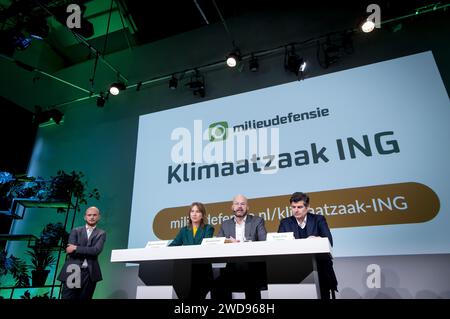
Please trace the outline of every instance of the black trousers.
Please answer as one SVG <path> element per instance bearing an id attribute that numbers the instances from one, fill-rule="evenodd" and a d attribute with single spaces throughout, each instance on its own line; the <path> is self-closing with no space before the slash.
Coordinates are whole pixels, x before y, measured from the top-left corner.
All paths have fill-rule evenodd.
<path id="1" fill-rule="evenodd" d="M 92 299 L 96 286 L 96 282 L 92 281 L 90 278 L 89 270 L 86 268 L 81 268 L 80 288 L 69 288 L 65 282 L 63 282 L 62 289 L 61 299 Z"/>
<path id="2" fill-rule="evenodd" d="M 193 263 L 191 271 L 191 286 L 188 294 L 187 299 L 194 300 L 201 300 L 205 299 L 206 295 L 210 291 L 213 284 L 213 275 L 212 268 L 211 264 L 197 264 Z"/>
<path id="3" fill-rule="evenodd" d="M 266 264 L 263 262 L 251 262 L 249 263 L 231 263 L 227 264 L 226 268 L 221 270 L 221 274 L 215 281 L 211 297 L 215 300 L 232 300 L 232 292 L 244 292 L 246 300 L 261 300 L 261 289 L 267 289 L 267 279 Z"/>
<path id="4" fill-rule="evenodd" d="M 330 258 L 317 259 L 317 270 L 319 278 L 319 284 L 321 296 L 321 299 L 335 299 L 335 291 L 337 291 L 337 287 L 338 283 L 333 267 L 333 262 Z"/>

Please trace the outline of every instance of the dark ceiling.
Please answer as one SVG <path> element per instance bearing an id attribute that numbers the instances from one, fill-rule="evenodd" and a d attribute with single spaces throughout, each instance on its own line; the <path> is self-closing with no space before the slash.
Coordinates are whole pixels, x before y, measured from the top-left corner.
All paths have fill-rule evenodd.
<path id="1" fill-rule="evenodd" d="M 94 34 L 83 35 L 85 40 L 102 54 L 108 54 L 126 49 L 133 46 L 146 44 L 210 25 L 220 23 L 224 25 L 224 32 L 234 31 L 226 25 L 234 18 L 261 12 L 292 12 L 297 11 L 312 12 L 327 24 L 328 17 L 338 11 L 360 12 L 361 16 L 365 13 L 366 6 L 374 0 L 319 1 L 269 0 L 250 1 L 236 0 L 176 0 L 154 1 L 131 0 L 0 0 L 0 36 L 4 39 L 11 38 L 10 31 L 25 30 L 31 23 L 34 28 L 47 22 L 49 26 L 49 33 L 44 40 L 48 45 L 63 61 L 59 68 L 66 67 L 92 58 L 85 46 L 79 43 L 61 21 L 69 14 L 64 12 L 69 4 L 78 3 L 82 6 L 83 16 L 93 26 Z M 412 0 L 406 1 L 380 0 L 376 2 L 382 7 L 383 21 L 410 12 L 414 9 L 438 2 L 427 0 Z M 7 41 L 1 41 L 0 53 L 12 56 L 15 48 Z M 59 15 L 59 20 L 53 18 Z"/>
<path id="2" fill-rule="evenodd" d="M 381 0 L 375 1 L 369 0 L 326 1 L 322 0 L 309 2 L 296 0 L 263 0 L 255 1 L 233 0 L 176 0 L 155 2 L 150 1 L 123 0 L 123 1 L 135 23 L 137 28 L 137 36 L 139 43 L 148 43 L 212 24 L 221 22 L 221 15 L 225 22 L 236 17 L 258 12 L 292 11 L 296 10 L 309 11 L 322 11 L 324 18 L 342 8 L 354 11 L 359 7 L 362 16 L 368 4 L 374 3 L 379 4 L 383 9 L 383 20 L 390 19 L 427 5 L 440 2 L 427 0 L 410 0 L 406 1 L 390 0 Z"/>
<path id="3" fill-rule="evenodd" d="M 35 68 L 53 74 L 76 64 L 95 59 L 93 48 L 102 56 L 159 41 L 198 29 L 212 27 L 218 30 L 223 29 L 225 42 L 227 32 L 231 41 L 236 20 L 242 31 L 242 23 L 248 22 L 252 30 L 251 22 L 264 17 L 270 21 L 264 26 L 270 28 L 272 15 L 278 17 L 275 23 L 283 24 L 285 16 L 298 18 L 297 31 L 307 27 L 307 32 L 316 36 L 332 33 L 345 24 L 345 28 L 358 26 L 366 13 L 367 5 L 376 2 L 381 8 L 383 21 L 411 14 L 416 9 L 431 5 L 448 3 L 448 1 L 418 0 L 401 1 L 397 0 L 356 0 L 334 1 L 318 0 L 314 1 L 286 0 L 173 0 L 155 1 L 133 0 L 0 0 L 0 57 L 6 69 L 8 63 L 15 62 L 16 66 L 29 71 Z M 65 9 L 71 3 L 79 3 L 83 11 L 83 19 L 92 25 L 93 33 L 80 38 L 67 28 L 64 22 L 54 17 L 60 15 L 67 16 Z M 29 35 L 31 25 L 34 29 L 36 25 L 41 27 L 47 25 L 48 35 L 42 40 L 33 40 L 29 48 L 20 50 L 11 43 L 11 33 L 20 32 Z M 21 106 L 31 108 L 32 102 L 18 99 Z M 6 72 L 1 69 L 4 83 L 8 81 Z M 306 17 L 316 23 L 307 23 L 299 17 Z M 267 39 L 267 43 L 276 42 L 278 39 Z M 13 94 L 3 94 L 7 98 L 12 98 Z M 20 87 L 19 79 L 14 85 Z M 264 34 L 258 34 L 258 38 L 263 38 Z M 433 14 L 423 16 L 430 18 Z M 412 19 L 420 19 L 420 15 Z M 257 49 L 252 47 L 246 51 Z M 81 86 L 87 86 L 84 81 Z"/>
<path id="4" fill-rule="evenodd" d="M 231 18 L 254 11 L 258 8 L 253 1 L 223 0 L 216 0 L 217 9 L 212 0 L 162 1 L 155 6 L 152 2 L 142 1 L 124 0 L 125 3 L 137 27 L 137 36 L 139 43 L 146 43 L 155 41 L 199 28 L 203 27 L 209 24 L 214 24 L 221 21 L 219 12 L 225 21 Z M 259 4 L 263 6 L 269 2 L 264 1 Z"/>

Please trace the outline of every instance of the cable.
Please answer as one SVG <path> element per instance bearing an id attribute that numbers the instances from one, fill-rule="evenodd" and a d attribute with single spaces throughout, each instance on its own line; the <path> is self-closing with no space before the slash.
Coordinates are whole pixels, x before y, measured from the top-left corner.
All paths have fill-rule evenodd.
<path id="1" fill-rule="evenodd" d="M 96 55 L 112 70 L 117 74 L 126 82 L 128 82 L 128 79 L 109 63 L 99 51 L 85 40 L 84 38 L 69 28 L 65 24 L 61 23 L 64 27 L 72 33 L 79 42 L 83 44 L 88 48 Z M 40 7 L 44 9 L 47 13 L 54 17 L 56 21 L 58 21 L 57 17 L 44 5 L 38 1 L 36 1 Z"/>
<path id="2" fill-rule="evenodd" d="M 210 24 L 205 15 L 203 11 L 199 5 L 197 1 L 198 0 L 193 0 L 198 10 L 202 16 L 208 26 Z"/>
<path id="3" fill-rule="evenodd" d="M 218 7 L 215 0 L 212 1 L 221 20 L 222 24 L 223 24 L 225 29 L 231 40 L 233 45 L 233 49 L 235 47 L 234 38 L 233 38 L 229 29 Z"/>
<path id="4" fill-rule="evenodd" d="M 103 55 L 107 54 L 106 53 L 106 49 L 108 36 L 109 32 L 111 16 L 112 15 L 112 11 L 114 0 L 111 0 L 111 3 L 109 13 L 107 26 L 107 30 L 106 31 L 104 44 L 103 51 Z"/>

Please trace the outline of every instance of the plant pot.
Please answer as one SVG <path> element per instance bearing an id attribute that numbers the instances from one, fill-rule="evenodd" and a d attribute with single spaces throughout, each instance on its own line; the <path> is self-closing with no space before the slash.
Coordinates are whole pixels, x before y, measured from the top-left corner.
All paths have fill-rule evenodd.
<path id="1" fill-rule="evenodd" d="M 50 270 L 44 269 L 46 270 L 35 270 L 31 271 L 32 275 L 32 287 L 40 287 L 45 286 L 45 283 L 49 274 Z"/>

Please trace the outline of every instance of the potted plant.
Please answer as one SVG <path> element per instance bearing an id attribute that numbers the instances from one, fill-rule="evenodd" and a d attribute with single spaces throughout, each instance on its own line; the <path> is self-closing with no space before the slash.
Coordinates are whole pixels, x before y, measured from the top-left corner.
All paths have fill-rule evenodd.
<path id="1" fill-rule="evenodd" d="M 65 247 L 68 240 L 69 233 L 65 229 L 63 223 L 57 222 L 59 223 L 50 223 L 46 225 L 42 231 L 40 236 L 35 245 L 30 247 L 27 253 L 31 258 L 32 268 L 32 287 L 40 286 L 44 286 L 50 270 L 46 268 L 53 266 L 55 263 L 56 259 L 51 249 L 60 246 Z"/>
<path id="2" fill-rule="evenodd" d="M 89 198 L 94 198 L 98 200 L 100 196 L 97 188 L 88 191 L 88 185 L 84 178 L 84 173 L 73 171 L 69 174 L 63 170 L 59 170 L 56 175 L 47 180 L 41 178 L 29 177 L 13 177 L 10 173 L 4 172 L 0 172 L 0 185 L 9 185 L 10 189 L 7 195 L 8 198 L 29 198 L 41 201 L 70 202 L 72 198 L 76 199 L 79 204 L 75 206 L 78 212 L 80 209 L 80 205 L 86 205 Z M 57 212 L 65 212 L 66 208 L 58 208 Z"/>
<path id="3" fill-rule="evenodd" d="M 14 277 L 15 281 L 15 287 L 24 287 L 29 286 L 29 277 L 27 273 L 28 268 L 25 262 L 19 258 L 12 255 L 8 256 L 7 251 L 0 251 L 0 277 L 5 275 L 10 274 Z"/>
<path id="4" fill-rule="evenodd" d="M 48 198 L 55 200 L 69 201 L 73 197 L 77 199 L 78 203 L 76 206 L 78 211 L 80 210 L 80 205 L 87 205 L 87 198 L 94 198 L 98 200 L 100 197 L 98 190 L 95 188 L 90 191 L 88 189 L 88 185 L 84 178 L 84 174 L 80 172 L 73 171 L 69 174 L 62 170 L 58 171 L 56 176 L 51 178 L 50 183 L 48 187 Z M 57 212 L 64 212 L 64 209 L 60 208 Z"/>
<path id="5" fill-rule="evenodd" d="M 59 241 L 61 240 L 61 247 L 65 247 L 67 243 L 69 234 L 65 229 L 63 224 L 60 222 L 56 223 L 50 223 L 45 226 L 42 232 L 40 237 L 40 241 L 41 245 L 44 245 L 48 247 L 55 247 L 59 245 Z"/>
<path id="6" fill-rule="evenodd" d="M 35 245 L 30 247 L 30 248 L 26 253 L 31 256 L 31 260 L 32 266 L 31 265 L 32 283 L 32 287 L 37 287 L 44 286 L 47 278 L 50 271 L 49 267 L 55 264 L 56 258 L 53 256 L 51 248 L 45 245 L 43 245 L 38 241 Z"/>

